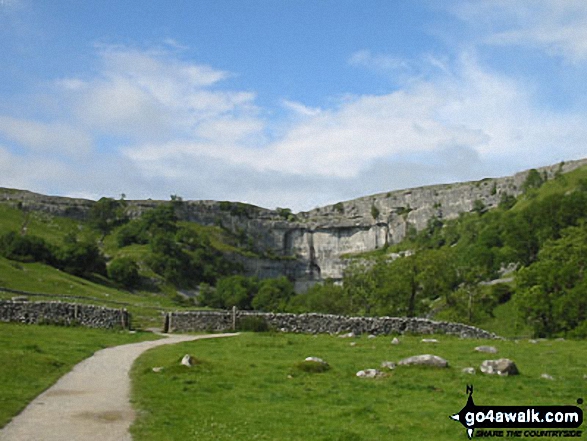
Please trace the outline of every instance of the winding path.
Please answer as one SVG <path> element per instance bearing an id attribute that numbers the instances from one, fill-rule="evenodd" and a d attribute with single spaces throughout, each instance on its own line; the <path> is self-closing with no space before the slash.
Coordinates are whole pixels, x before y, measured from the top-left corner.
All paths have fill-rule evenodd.
<path id="1" fill-rule="evenodd" d="M 134 360 L 145 351 L 157 346 L 201 339 L 233 336 L 238 334 L 192 335 L 170 335 L 164 339 L 118 346 L 101 350 L 77 365 L 54 385 L 36 398 L 25 409 L 0 431 L 0 441 L 132 441 L 131 435 L 128 430 L 134 419 L 135 414 L 130 403 L 130 382 L 129 373 Z"/>

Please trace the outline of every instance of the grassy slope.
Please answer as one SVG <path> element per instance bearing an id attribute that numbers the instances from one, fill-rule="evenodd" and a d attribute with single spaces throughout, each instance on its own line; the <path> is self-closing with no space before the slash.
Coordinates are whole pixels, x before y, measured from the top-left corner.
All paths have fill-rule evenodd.
<path id="1" fill-rule="evenodd" d="M 117 308 L 126 307 L 133 315 L 133 326 L 140 328 L 162 325 L 161 311 L 169 309 L 183 309 L 173 301 L 171 297 L 176 291 L 172 286 L 161 284 L 159 293 L 146 290 L 129 291 L 118 288 L 106 279 L 101 278 L 91 281 L 71 275 L 44 264 L 37 263 L 23 264 L 0 257 L 0 287 L 36 293 L 60 295 L 65 297 L 31 297 L 30 300 L 54 300 L 73 301 Z M 39 212 L 25 213 L 19 210 L 0 203 L 0 235 L 13 230 L 19 232 L 25 225 L 28 234 L 36 235 L 55 245 L 61 245 L 68 232 L 77 231 L 81 238 L 97 239 L 98 234 L 75 220 L 54 216 Z M 109 257 L 130 256 L 139 261 L 143 260 L 148 252 L 148 245 L 133 245 L 122 248 L 116 247 L 115 232 L 104 239 L 104 251 Z M 208 236 L 214 246 L 225 251 L 234 251 L 238 249 L 229 245 L 220 228 L 208 227 L 191 224 L 198 232 Z M 141 265 L 142 276 L 153 279 L 157 277 L 147 266 Z M 0 298 L 12 298 L 14 294 L 0 292 Z M 70 299 L 65 296 L 78 296 L 89 300 Z"/>
<path id="2" fill-rule="evenodd" d="M 108 331 L 80 328 L 73 328 L 46 326 L 36 326 L 0 323 L 0 385 L 0 428 L 5 425 L 35 397 L 50 386 L 76 364 L 91 355 L 97 350 L 111 346 L 155 339 L 156 335 L 143 333 L 131 334 L 127 332 Z"/>
<path id="3" fill-rule="evenodd" d="M 447 417 L 457 412 L 466 404 L 466 384 L 474 383 L 477 405 L 575 405 L 577 398 L 584 396 L 584 376 L 587 357 L 584 342 L 550 341 L 537 343 L 505 341 L 491 342 L 500 349 L 497 357 L 474 352 L 473 347 L 487 342 L 438 336 L 440 343 L 432 346 L 421 343 L 419 337 L 404 337 L 398 346 L 390 345 L 390 337 L 360 338 L 353 347 L 348 340 L 325 335 L 313 336 L 274 334 L 244 334 L 236 338 L 201 341 L 159 348 L 149 351 L 139 358 L 133 369 L 133 398 L 140 417 L 131 429 L 135 439 L 165 441 L 188 439 L 209 440 L 257 439 L 262 440 L 402 440 L 425 439 L 446 440 L 465 439 L 464 428 Z M 431 352 L 445 358 L 451 363 L 448 369 L 398 367 L 386 377 L 373 380 L 356 378 L 357 370 L 378 367 L 383 360 L 397 361 L 404 357 Z M 460 371 L 467 366 L 478 367 L 484 359 L 506 357 L 514 359 L 522 375 L 508 378 L 465 374 Z M 298 371 L 294 366 L 308 356 L 322 357 L 333 368 L 325 373 L 311 374 Z M 193 354 L 201 363 L 190 368 L 178 365 L 185 353 Z M 540 379 L 542 372 L 555 376 L 555 381 Z M 156 366 L 164 366 L 163 372 L 156 373 L 151 370 Z"/>

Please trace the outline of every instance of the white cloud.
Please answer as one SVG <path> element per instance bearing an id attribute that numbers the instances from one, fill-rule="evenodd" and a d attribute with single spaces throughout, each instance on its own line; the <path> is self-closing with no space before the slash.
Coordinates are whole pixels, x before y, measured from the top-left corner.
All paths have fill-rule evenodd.
<path id="1" fill-rule="evenodd" d="M 409 186 L 478 178 L 492 174 L 504 174 L 582 155 L 587 134 L 587 116 L 583 113 L 555 113 L 536 106 L 534 88 L 521 80 L 483 68 L 472 53 L 465 53 L 455 62 L 428 56 L 418 62 L 434 66 L 434 75 L 419 77 L 388 94 L 346 96 L 331 106 L 318 108 L 287 99 L 279 102 L 288 112 L 279 120 L 267 119 L 271 113 L 258 108 L 254 91 L 229 90 L 221 83 L 232 76 L 222 71 L 181 60 L 166 52 L 130 50 L 118 47 L 100 51 L 100 74 L 87 78 L 70 77 L 59 80 L 55 99 L 69 109 L 69 121 L 47 123 L 4 116 L 0 120 L 0 139 L 20 145 L 28 154 L 22 157 L 0 149 L 0 170 L 7 186 L 10 181 L 37 191 L 42 183 L 69 195 L 119 195 L 125 192 L 129 198 L 165 198 L 174 193 L 184 197 L 241 200 L 269 207 L 286 206 L 299 210 L 334 201 Z M 379 63 L 380 68 L 395 69 L 394 64 L 385 65 L 385 55 L 354 54 L 355 64 Z M 47 152 L 60 152 L 61 156 L 47 160 Z M 86 152 L 86 156 L 74 157 L 77 152 Z"/>
<path id="2" fill-rule="evenodd" d="M 460 4 L 453 10 L 458 17 L 476 27 L 489 26 L 488 34 L 485 38 L 485 43 L 500 45 L 520 45 L 534 47 L 542 50 L 550 55 L 561 56 L 574 63 L 587 61 L 587 3 L 583 0 L 566 0 L 562 1 L 542 0 L 522 0 L 518 1 L 500 0 L 484 0 L 476 2 Z"/>
<path id="3" fill-rule="evenodd" d="M 25 148 L 38 152 L 51 152 L 61 154 L 71 154 L 75 155 L 86 154 L 92 149 L 92 140 L 90 136 L 82 130 L 73 127 L 68 124 L 59 122 L 45 123 L 15 118 L 7 116 L 0 116 L 0 135 L 11 141 L 16 143 Z"/>

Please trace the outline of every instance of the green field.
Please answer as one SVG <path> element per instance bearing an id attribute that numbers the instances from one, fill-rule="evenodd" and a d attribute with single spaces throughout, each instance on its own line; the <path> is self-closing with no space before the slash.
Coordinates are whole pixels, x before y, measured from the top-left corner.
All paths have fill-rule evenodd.
<path id="1" fill-rule="evenodd" d="M 474 397 L 477 405 L 576 405 L 577 399 L 585 396 L 587 365 L 586 343 L 575 341 L 495 341 L 467 340 L 437 335 L 438 344 L 420 343 L 421 337 L 400 337 L 401 345 L 390 345 L 391 337 L 366 338 L 344 339 L 326 335 L 312 336 L 267 333 L 263 334 L 243 334 L 235 338 L 199 341 L 157 348 L 142 355 L 133 368 L 133 400 L 140 416 L 131 430 L 136 441 L 199 440 L 406 440 L 425 439 L 444 440 L 467 439 L 463 426 L 449 419 L 449 415 L 460 411 L 467 401 L 466 384 L 474 384 Z M 449 360 L 449 368 L 399 367 L 379 379 L 356 378 L 356 371 L 368 368 L 379 368 L 382 361 L 398 361 L 404 357 L 426 353 L 437 355 Z M 499 377 L 482 375 L 478 370 L 482 360 L 501 357 L 512 358 L 522 374 L 514 377 Z M 320 357 L 329 363 L 331 369 L 322 373 L 307 373 L 297 367 L 308 356 Z M 474 352 L 474 346 L 493 343 L 500 351 L 495 355 Z M 197 359 L 197 364 L 189 368 L 179 365 L 180 358 L 187 352 Z M 464 374 L 461 369 L 471 366 L 477 367 L 477 375 Z M 544 372 L 553 375 L 554 381 L 539 378 Z M 160 373 L 153 372 L 152 367 L 164 367 Z"/>
<path id="2" fill-rule="evenodd" d="M 158 338 L 152 333 L 131 333 L 124 331 L 110 331 L 73 327 L 39 326 L 0 323 L 0 385 L 0 428 L 5 425 L 33 399 L 53 384 L 76 364 L 90 356 L 96 351 L 108 347 Z"/>

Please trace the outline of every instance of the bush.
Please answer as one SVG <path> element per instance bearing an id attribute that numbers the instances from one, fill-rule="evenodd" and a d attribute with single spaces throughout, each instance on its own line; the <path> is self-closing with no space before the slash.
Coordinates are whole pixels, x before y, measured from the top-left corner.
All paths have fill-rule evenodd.
<path id="1" fill-rule="evenodd" d="M 55 264 L 55 258 L 52 247 L 41 238 L 36 236 L 25 236 L 19 235 L 15 232 L 10 232 L 0 236 L 0 255 L 12 260 L 16 260 L 22 262 L 40 262 L 50 264 Z"/>
<path id="2" fill-rule="evenodd" d="M 137 263 L 131 257 L 120 257 L 111 261 L 107 269 L 108 277 L 112 280 L 127 288 L 133 288 L 139 285 L 140 281 L 139 268 Z"/>

